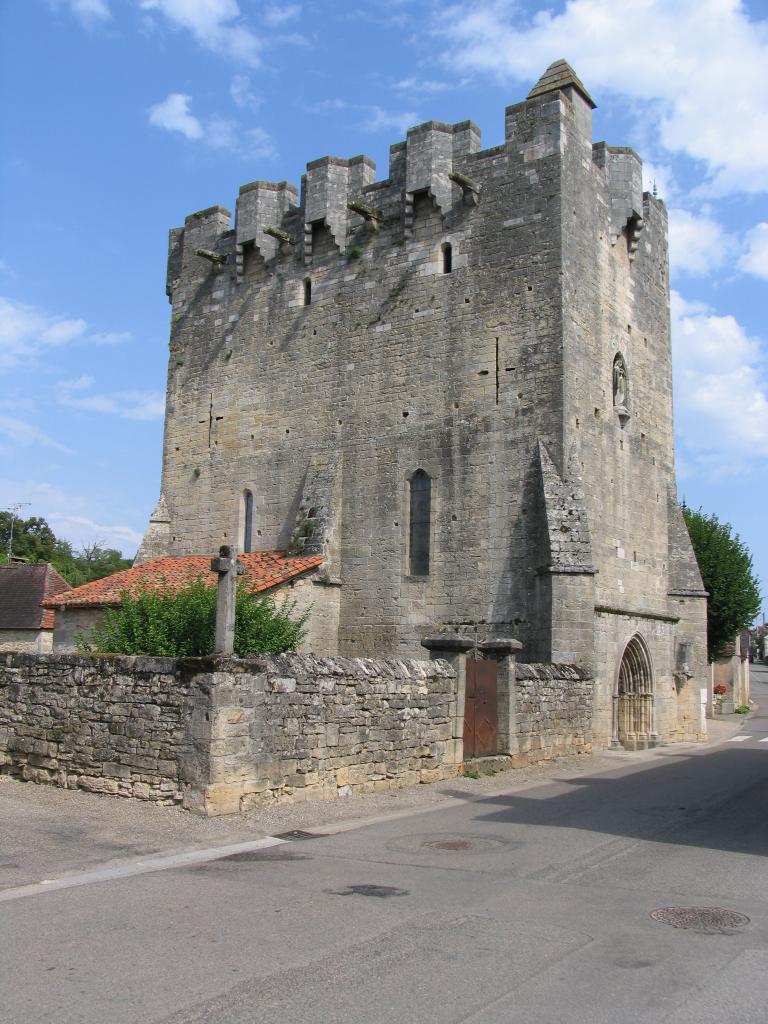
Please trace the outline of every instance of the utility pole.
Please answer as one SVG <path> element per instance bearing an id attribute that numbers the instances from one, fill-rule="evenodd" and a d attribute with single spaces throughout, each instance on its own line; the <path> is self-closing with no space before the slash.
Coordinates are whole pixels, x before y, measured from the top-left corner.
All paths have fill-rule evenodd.
<path id="1" fill-rule="evenodd" d="M 14 521 L 21 509 L 30 505 L 30 502 L 19 502 L 13 504 L 6 509 L 10 514 L 11 518 L 7 551 L 8 561 L 12 558 L 13 535 Z"/>

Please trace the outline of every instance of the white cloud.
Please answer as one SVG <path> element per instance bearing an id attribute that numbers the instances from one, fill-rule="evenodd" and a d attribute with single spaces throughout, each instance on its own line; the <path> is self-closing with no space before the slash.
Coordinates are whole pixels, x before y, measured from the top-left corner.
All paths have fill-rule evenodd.
<path id="1" fill-rule="evenodd" d="M 89 390 L 95 382 L 94 377 L 88 374 L 83 374 L 76 378 L 65 379 L 58 382 L 58 387 L 69 392 L 74 391 Z"/>
<path id="2" fill-rule="evenodd" d="M 644 117 L 655 122 L 663 148 L 705 162 L 711 192 L 721 194 L 737 191 L 758 192 L 768 188 L 768 111 L 763 100 L 768 88 L 768 33 L 765 22 L 751 21 L 739 0 L 568 0 L 561 12 L 541 10 L 528 17 L 513 0 L 477 0 L 440 9 L 435 34 L 449 41 L 444 60 L 456 72 L 479 72 L 503 79 L 534 82 L 554 59 L 563 56 L 570 62 L 588 89 L 617 92 L 644 106 Z"/>
<path id="3" fill-rule="evenodd" d="M 100 23 L 110 20 L 112 16 L 108 3 L 104 0 L 63 0 L 74 16 L 87 28 L 91 28 Z M 59 6 L 62 0 L 56 0 L 56 6 Z"/>
<path id="4" fill-rule="evenodd" d="M 191 114 L 190 107 L 191 96 L 179 93 L 171 93 L 164 100 L 149 109 L 149 120 L 150 124 L 172 132 L 178 132 L 191 140 L 203 139 L 204 134 L 203 127 L 198 118 Z"/>
<path id="5" fill-rule="evenodd" d="M 236 75 L 231 79 L 229 90 L 232 99 L 236 106 L 241 109 L 249 109 L 254 110 L 261 106 L 263 101 L 252 90 L 250 77 L 244 75 Z"/>
<path id="6" fill-rule="evenodd" d="M 171 132 L 178 132 L 190 141 L 201 142 L 212 148 L 237 152 L 242 156 L 268 158 L 275 156 L 277 151 L 274 141 L 268 133 L 260 128 L 243 129 L 237 121 L 216 115 L 201 120 L 191 113 L 191 96 L 179 93 L 171 93 L 166 99 L 149 109 L 149 123 Z"/>
<path id="7" fill-rule="evenodd" d="M 722 266 L 735 249 L 735 241 L 723 228 L 720 224 L 705 213 L 698 215 L 682 209 L 670 209 L 669 214 L 669 236 L 670 264 L 673 272 L 681 272 L 691 275 L 706 275 Z"/>
<path id="8" fill-rule="evenodd" d="M 140 0 L 140 8 L 144 11 L 160 14 L 174 29 L 184 29 L 190 32 L 198 44 L 204 48 L 254 67 L 259 65 L 263 41 L 244 24 L 237 0 Z"/>
<path id="9" fill-rule="evenodd" d="M 762 222 L 749 231 L 746 236 L 745 241 L 747 248 L 739 263 L 740 269 L 752 275 L 768 279 L 768 222 Z"/>
<path id="10" fill-rule="evenodd" d="M 206 143 L 213 148 L 220 149 L 236 149 L 239 143 L 238 132 L 239 127 L 236 121 L 215 115 L 207 121 L 205 136 Z"/>
<path id="11" fill-rule="evenodd" d="M 407 129 L 420 122 L 420 115 L 412 111 L 388 111 L 376 105 L 352 103 L 342 99 L 336 98 L 319 101 L 304 108 L 309 112 L 317 114 L 326 115 L 334 111 L 347 110 L 361 112 L 364 116 L 364 120 L 358 125 L 362 130 L 372 133 L 383 131 L 395 131 L 405 134 Z"/>
<path id="12" fill-rule="evenodd" d="M 271 27 L 279 26 L 296 19 L 300 16 L 302 8 L 299 4 L 273 4 L 267 5 L 262 14 L 263 21 Z"/>
<path id="13" fill-rule="evenodd" d="M 83 375 L 78 378 L 59 381 L 57 387 L 57 401 L 61 405 L 87 412 L 115 415 L 124 419 L 142 421 L 162 419 L 164 415 L 165 402 L 164 395 L 157 391 L 128 390 L 109 393 L 100 393 L 88 394 L 94 383 L 94 378 L 89 375 Z"/>
<path id="14" fill-rule="evenodd" d="M 450 84 L 444 81 L 423 79 L 413 76 L 398 81 L 394 83 L 393 88 L 398 91 L 412 94 L 416 92 L 426 94 L 436 94 L 445 91 L 461 83 L 456 83 Z"/>
<path id="15" fill-rule="evenodd" d="M 72 450 L 47 435 L 34 425 L 13 417 L 0 415 L 0 438 L 4 438 L 11 442 L 13 446 L 24 446 L 37 445 L 54 449 L 67 454 L 73 454 Z M 3 450 L 3 444 L 0 440 L 0 450 Z"/>
<path id="16" fill-rule="evenodd" d="M 387 111 L 377 106 L 366 107 L 367 113 L 366 119 L 361 124 L 362 129 L 370 133 L 393 130 L 405 135 L 407 129 L 420 122 L 420 116 L 416 112 L 410 111 L 399 112 L 395 111 Z"/>
<path id="17" fill-rule="evenodd" d="M 51 314 L 37 308 L 0 296 L 0 369 L 8 368 L 22 362 L 32 360 L 47 351 L 74 343 L 97 344 L 113 344 L 126 340 L 131 336 L 129 332 L 102 333 L 89 331 L 87 323 L 84 319 Z"/>
<path id="18" fill-rule="evenodd" d="M 267 132 L 260 128 L 253 128 L 245 131 L 241 146 L 242 152 L 241 156 L 253 158 L 262 158 L 266 159 L 275 157 L 277 154 L 277 148 L 273 139 Z"/>
<path id="19" fill-rule="evenodd" d="M 45 517 L 57 537 L 66 538 L 77 550 L 84 545 L 97 542 L 105 546 L 117 549 L 132 556 L 142 539 L 142 534 L 127 525 L 99 523 L 88 517 L 68 514 L 54 510 L 46 514 Z"/>
<path id="20" fill-rule="evenodd" d="M 766 356 L 759 340 L 749 337 L 743 327 L 733 316 L 716 314 L 702 304 L 686 302 L 677 292 L 672 291 L 672 325 L 675 374 L 677 428 L 689 458 L 711 467 L 748 456 L 768 457 L 768 379 L 765 372 Z"/>
<path id="21" fill-rule="evenodd" d="M 54 484 L 43 480 L 0 478 L 0 507 L 7 507 L 16 502 L 22 501 L 29 504 L 20 513 L 26 518 L 39 515 L 48 522 L 57 537 L 67 540 L 76 548 L 98 541 L 109 547 L 114 547 L 131 557 L 141 540 L 141 533 L 131 526 L 119 523 L 97 521 L 89 516 L 90 507 L 101 503 L 92 498 L 66 491 Z M 98 519 L 103 517 L 103 508 Z"/>
<path id="22" fill-rule="evenodd" d="M 670 165 L 651 162 L 644 160 L 642 168 L 643 190 L 648 192 L 657 194 L 659 198 L 665 201 L 668 205 L 679 197 L 680 191 L 675 175 Z"/>

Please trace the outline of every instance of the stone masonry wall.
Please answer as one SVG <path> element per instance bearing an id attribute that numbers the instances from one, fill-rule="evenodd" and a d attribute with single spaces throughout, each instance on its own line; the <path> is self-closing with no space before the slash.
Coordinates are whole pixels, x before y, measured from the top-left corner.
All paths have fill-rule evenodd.
<path id="1" fill-rule="evenodd" d="M 457 775 L 461 760 L 460 746 L 455 743 L 455 674 L 445 662 L 356 659 L 285 655 L 257 659 L 242 672 L 233 672 L 213 696 L 211 780 L 207 795 L 208 813 L 229 813 L 276 801 L 334 798 L 354 792 L 373 792 Z"/>
<path id="2" fill-rule="evenodd" d="M 517 736 L 518 753 L 513 756 L 513 764 L 525 764 L 566 754 L 591 752 L 592 745 L 593 680 L 579 667 L 563 664 L 521 664 L 516 665 L 515 724 Z"/>
<path id="3" fill-rule="evenodd" d="M 210 696 L 198 678 L 181 672 L 175 659 L 137 657 L 10 654 L 0 657 L 0 771 L 35 782 L 170 803 L 183 801 L 186 792 L 205 781 L 205 734 L 196 732 L 197 723 L 204 719 Z M 193 737 L 197 734 L 204 745 L 199 747 Z"/>
<path id="4" fill-rule="evenodd" d="M 449 777 L 460 769 L 461 745 L 457 738 L 455 675 L 446 662 L 382 661 L 289 655 L 246 659 L 181 659 L 9 654 L 0 659 L 0 771 L 31 781 L 162 802 L 176 802 L 205 814 L 233 813 L 258 804 L 368 792 Z"/>

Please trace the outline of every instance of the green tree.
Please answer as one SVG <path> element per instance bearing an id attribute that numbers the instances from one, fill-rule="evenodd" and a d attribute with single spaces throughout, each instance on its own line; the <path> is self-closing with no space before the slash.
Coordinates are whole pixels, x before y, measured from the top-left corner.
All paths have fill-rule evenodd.
<path id="1" fill-rule="evenodd" d="M 13 541 L 12 554 L 17 557 L 21 557 L 31 562 L 50 562 L 55 549 L 56 539 L 45 519 L 38 517 L 23 519 L 13 515 L 7 511 L 2 511 L 0 515 L 0 553 L 4 562 L 7 556 L 12 523 Z"/>
<path id="2" fill-rule="evenodd" d="M 76 553 L 69 542 L 57 540 L 54 553 L 51 559 L 52 564 L 71 585 L 78 586 L 123 570 L 131 566 L 133 560 L 125 559 L 118 550 L 104 547 L 99 541 L 85 545 Z"/>
<path id="3" fill-rule="evenodd" d="M 711 662 L 722 655 L 727 644 L 733 641 L 736 634 L 751 625 L 761 606 L 759 586 L 753 570 L 752 558 L 747 548 L 733 531 L 730 524 L 720 522 L 714 514 L 706 515 L 701 509 L 694 511 L 683 505 L 682 510 L 705 587 L 710 595 L 707 610 L 708 632 L 708 655 Z"/>
<path id="4" fill-rule="evenodd" d="M 119 550 L 105 547 L 101 541 L 85 544 L 77 553 L 70 542 L 57 538 L 46 520 L 40 517 L 32 517 L 27 520 L 13 517 L 13 541 L 12 552 L 15 557 L 20 557 L 31 563 L 41 563 L 50 562 L 59 573 L 74 587 L 131 567 L 132 560 L 124 558 Z M 6 561 L 11 530 L 11 513 L 4 511 L 0 513 L 0 563 Z"/>
<path id="5" fill-rule="evenodd" d="M 123 592 L 119 607 L 106 610 L 104 618 L 88 638 L 81 635 L 77 640 L 79 650 L 85 653 L 106 653 L 179 657 L 207 656 L 213 653 L 215 636 L 216 588 L 208 585 L 202 576 L 186 586 L 172 592 L 166 584 L 141 590 L 134 594 Z M 305 626 L 309 612 L 294 618 L 295 602 L 285 600 L 279 605 L 269 596 L 260 597 L 247 589 L 247 580 L 243 576 L 238 583 L 235 622 L 235 653 L 241 657 L 261 653 L 280 653 L 296 649 L 306 634 Z"/>

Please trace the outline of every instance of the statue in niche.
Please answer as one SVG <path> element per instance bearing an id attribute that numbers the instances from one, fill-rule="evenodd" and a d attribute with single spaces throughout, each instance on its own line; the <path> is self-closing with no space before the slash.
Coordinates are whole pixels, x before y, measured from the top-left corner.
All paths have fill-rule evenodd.
<path id="1" fill-rule="evenodd" d="M 627 408 L 627 373 L 625 364 L 621 356 L 617 356 L 613 365 L 613 394 L 614 406 L 618 408 Z"/>

